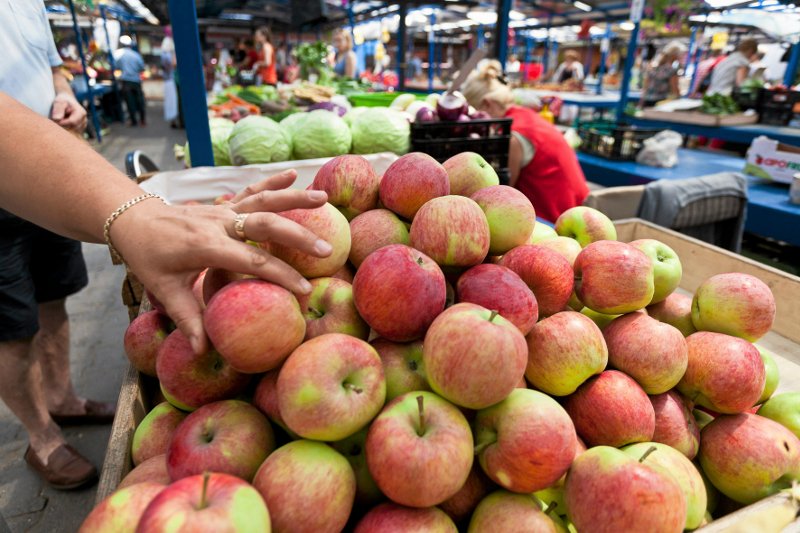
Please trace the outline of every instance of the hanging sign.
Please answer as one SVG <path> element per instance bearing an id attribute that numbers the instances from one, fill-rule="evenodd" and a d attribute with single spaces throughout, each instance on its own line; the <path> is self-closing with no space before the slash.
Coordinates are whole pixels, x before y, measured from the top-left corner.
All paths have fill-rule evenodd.
<path id="1" fill-rule="evenodd" d="M 641 22 L 642 18 L 645 1 L 643 0 L 632 0 L 631 5 L 631 13 L 630 20 L 635 23 Z"/>

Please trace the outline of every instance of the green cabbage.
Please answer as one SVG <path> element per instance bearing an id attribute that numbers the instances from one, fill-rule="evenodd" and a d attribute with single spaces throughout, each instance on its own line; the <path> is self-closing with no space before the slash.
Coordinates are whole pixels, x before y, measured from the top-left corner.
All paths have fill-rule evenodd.
<path id="1" fill-rule="evenodd" d="M 210 133 L 215 166 L 227 166 L 231 165 L 228 140 L 235 123 L 228 119 L 215 117 L 209 120 Z M 191 167 L 189 144 L 187 140 L 184 149 L 184 160 L 187 167 Z"/>
<path id="2" fill-rule="evenodd" d="M 351 127 L 353 123 L 358 116 L 364 112 L 369 110 L 369 107 L 356 107 L 351 109 L 342 117 L 345 122 Z"/>
<path id="3" fill-rule="evenodd" d="M 320 109 L 306 113 L 304 117 L 293 122 L 291 134 L 295 159 L 307 159 L 336 156 L 349 153 L 352 139 L 350 130 L 345 122 L 336 113 Z"/>
<path id="4" fill-rule="evenodd" d="M 229 145 L 231 160 L 234 165 L 242 165 L 285 161 L 290 159 L 292 150 L 291 137 L 280 127 L 278 123 L 269 118 L 260 116 L 249 116 L 236 123 L 229 137 Z"/>
<path id="5" fill-rule="evenodd" d="M 295 129 L 298 123 L 305 119 L 307 113 L 299 112 L 289 115 L 280 121 L 280 125 L 283 130 L 288 134 L 290 138 L 293 138 Z"/>
<path id="6" fill-rule="evenodd" d="M 382 107 L 368 108 L 354 119 L 351 127 L 353 147 L 353 153 L 360 154 L 368 154 L 389 151 L 401 155 L 408 152 L 410 143 L 410 125 L 408 119 L 401 113 Z"/>

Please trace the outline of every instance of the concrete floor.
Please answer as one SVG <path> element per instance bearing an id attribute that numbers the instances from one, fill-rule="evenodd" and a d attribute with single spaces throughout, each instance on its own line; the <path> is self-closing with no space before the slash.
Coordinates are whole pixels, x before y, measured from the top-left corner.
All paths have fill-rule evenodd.
<path id="1" fill-rule="evenodd" d="M 127 309 L 122 303 L 120 292 L 124 268 L 112 266 L 106 246 L 84 244 L 83 250 L 90 278 L 90 286 L 68 300 L 72 331 L 71 346 L 73 380 L 78 391 L 89 398 L 105 401 L 116 401 L 127 360 L 122 349 L 122 337 L 128 322 Z M 96 486 L 76 491 L 57 491 L 45 485 L 22 459 L 28 441 L 25 431 L 6 407 L 0 402 L 0 513 L 12 532 L 75 532 L 93 506 Z M 132 128 L 119 124 L 112 125 L 102 143 L 96 146 L 99 153 L 123 171 L 126 152 L 139 148 L 163 169 L 178 169 L 183 165 L 174 159 L 172 145 L 185 142 L 185 132 L 171 129 L 163 122 L 160 102 L 151 102 L 148 106 L 148 127 Z M 101 469 L 111 426 L 65 428 L 66 439 Z"/>

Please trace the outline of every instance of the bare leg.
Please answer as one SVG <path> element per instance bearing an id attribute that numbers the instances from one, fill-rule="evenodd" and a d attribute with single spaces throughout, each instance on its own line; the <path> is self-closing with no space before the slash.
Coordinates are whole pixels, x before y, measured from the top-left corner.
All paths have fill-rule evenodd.
<path id="1" fill-rule="evenodd" d="M 39 304 L 39 321 L 40 329 L 33 339 L 31 346 L 31 356 L 40 362 L 47 405 L 50 412 L 63 415 L 83 413 L 85 400 L 76 395 L 71 379 L 69 355 L 70 349 L 70 339 L 69 320 L 65 305 L 65 299 Z"/>
<path id="2" fill-rule="evenodd" d="M 28 432 L 31 447 L 43 463 L 49 458 L 50 453 L 65 442 L 58 426 L 52 421 L 48 412 L 47 401 L 44 394 L 42 372 L 39 362 L 32 356 L 30 340 L 0 342 L 0 397 L 16 416 Z"/>

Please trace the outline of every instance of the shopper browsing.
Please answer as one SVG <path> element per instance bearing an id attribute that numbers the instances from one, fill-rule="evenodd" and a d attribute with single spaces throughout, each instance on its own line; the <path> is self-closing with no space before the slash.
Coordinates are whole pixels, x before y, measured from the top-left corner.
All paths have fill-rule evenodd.
<path id="1" fill-rule="evenodd" d="M 679 68 L 678 64 L 687 51 L 684 45 L 676 41 L 672 41 L 666 45 L 654 59 L 652 63 L 645 72 L 640 107 L 653 106 L 664 99 L 680 97 L 679 80 Z"/>
<path id="2" fill-rule="evenodd" d="M 337 75 L 348 78 L 355 78 L 357 74 L 357 60 L 355 52 L 353 50 L 353 42 L 351 33 L 342 29 L 338 29 L 334 34 L 333 41 L 335 52 L 333 59 L 333 70 Z"/>
<path id="3" fill-rule="evenodd" d="M 462 87 L 462 91 L 471 106 L 487 112 L 494 118 L 513 118 L 508 161 L 511 185 L 523 192 L 531 201 L 538 216 L 553 222 L 563 211 L 581 204 L 589 192 L 585 178 L 573 149 L 568 145 L 560 131 L 533 111 L 513 104 L 514 99 L 510 88 L 500 80 L 501 70 L 500 63 L 493 59 L 477 71 L 472 73 Z"/>
<path id="4" fill-rule="evenodd" d="M 711 78 L 709 87 L 707 91 L 709 95 L 715 94 L 730 95 L 734 89 L 742 84 L 748 77 L 751 62 L 759 61 L 757 42 L 751 38 L 741 41 L 735 52 L 731 54 L 715 66 L 711 74 Z"/>
<path id="5" fill-rule="evenodd" d="M 273 85 L 277 85 L 277 70 L 275 49 L 272 43 L 272 35 L 271 31 L 268 27 L 264 26 L 255 31 L 255 41 L 258 58 L 252 67 L 257 73 L 258 79 L 262 84 Z"/>
<path id="6" fill-rule="evenodd" d="M 120 48 L 113 53 L 117 68 L 121 71 L 120 77 L 122 94 L 127 106 L 131 126 L 146 126 L 146 103 L 142 89 L 141 74 L 145 69 L 145 64 L 141 55 L 132 48 L 132 40 L 130 36 L 124 35 L 119 38 Z"/>

